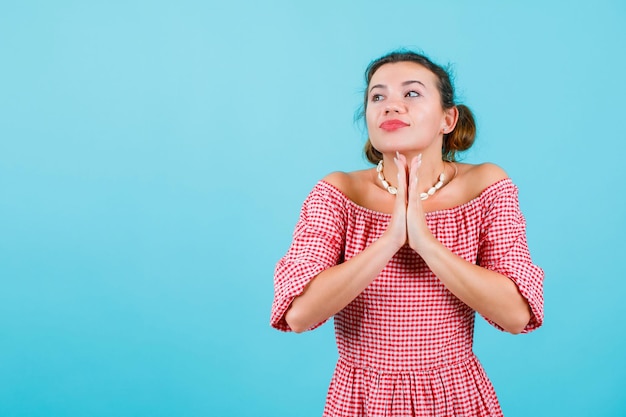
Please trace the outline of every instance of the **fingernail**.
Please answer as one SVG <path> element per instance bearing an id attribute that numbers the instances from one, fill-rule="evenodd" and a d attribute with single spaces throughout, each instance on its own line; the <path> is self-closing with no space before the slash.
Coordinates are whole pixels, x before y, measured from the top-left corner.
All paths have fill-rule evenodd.
<path id="1" fill-rule="evenodd" d="M 398 159 L 400 155 L 399 152 L 400 151 L 396 151 L 396 156 Z"/>

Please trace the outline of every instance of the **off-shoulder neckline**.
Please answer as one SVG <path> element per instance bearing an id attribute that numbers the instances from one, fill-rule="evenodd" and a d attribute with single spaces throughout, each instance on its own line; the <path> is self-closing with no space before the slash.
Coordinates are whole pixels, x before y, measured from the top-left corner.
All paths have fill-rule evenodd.
<path id="1" fill-rule="evenodd" d="M 515 187 L 511 179 L 508 177 L 497 181 L 487 187 L 477 196 L 466 202 L 449 208 L 431 211 L 425 213 L 426 217 L 431 217 L 440 214 L 454 213 L 467 207 L 475 205 L 489 193 L 494 192 L 499 188 L 503 188 L 507 186 L 511 186 Z M 384 217 L 391 217 L 391 213 L 380 212 L 363 206 L 358 204 L 351 199 L 342 191 L 332 184 L 324 180 L 320 180 L 317 184 L 326 186 L 341 196 L 345 201 L 356 209 L 376 215 Z"/>

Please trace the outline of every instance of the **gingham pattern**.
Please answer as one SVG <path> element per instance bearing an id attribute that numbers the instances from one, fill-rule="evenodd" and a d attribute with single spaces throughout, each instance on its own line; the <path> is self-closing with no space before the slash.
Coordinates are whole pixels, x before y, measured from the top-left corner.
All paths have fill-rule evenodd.
<path id="1" fill-rule="evenodd" d="M 406 245 L 390 261 L 380 274 L 358 297 L 334 317 L 339 359 L 330 385 L 324 417 L 395 416 L 502 416 L 494 390 L 472 350 L 474 312 L 445 288 L 416 253 Z M 439 241 L 464 259 L 504 274 L 514 281 L 531 306 L 532 318 L 524 332 L 530 331 L 541 325 L 543 318 L 542 269 L 532 264 L 526 243 L 524 219 L 519 209 L 517 189 L 510 179 L 504 179 L 490 186 L 477 198 L 454 208 L 428 213 L 426 217 L 429 228 Z M 387 227 L 391 215 L 360 207 L 331 185 L 321 180 L 314 188 L 304 203 L 289 252 L 277 264 L 275 274 L 275 296 L 272 308 L 271 325 L 280 330 L 290 330 L 283 316 L 295 296 L 300 295 L 308 282 L 323 270 L 353 257 L 379 237 Z"/>

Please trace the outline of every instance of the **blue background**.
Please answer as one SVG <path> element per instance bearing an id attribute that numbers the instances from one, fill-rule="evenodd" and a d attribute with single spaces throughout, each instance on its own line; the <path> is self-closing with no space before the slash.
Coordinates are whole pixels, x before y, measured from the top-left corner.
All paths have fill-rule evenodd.
<path id="1" fill-rule="evenodd" d="M 332 324 L 303 335 L 282 334 L 268 327 L 274 264 L 287 249 L 301 203 L 315 182 L 330 171 L 367 168 L 361 150 L 366 133 L 352 118 L 362 99 L 363 71 L 370 60 L 400 46 L 420 48 L 440 63 L 453 63 L 460 100 L 475 110 L 479 127 L 478 141 L 464 160 L 498 162 L 518 184 L 533 258 L 545 269 L 545 326 L 528 336 L 502 334 L 478 319 L 475 349 L 494 384 L 506 416 L 614 416 L 626 414 L 625 284 L 623 266 L 625 218 L 623 153 L 626 85 L 626 3 L 622 1 L 428 2 L 337 2 L 75 1 L 1 1 L 0 7 L 0 416 L 320 416 L 336 355 Z"/>

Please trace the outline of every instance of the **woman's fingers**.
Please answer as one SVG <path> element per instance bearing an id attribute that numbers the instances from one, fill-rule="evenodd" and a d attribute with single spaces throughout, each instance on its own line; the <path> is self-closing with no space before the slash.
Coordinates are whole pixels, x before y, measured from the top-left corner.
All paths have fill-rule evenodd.
<path id="1" fill-rule="evenodd" d="M 405 156 L 396 151 L 396 157 L 393 159 L 397 169 L 397 182 L 398 186 L 397 189 L 396 208 L 401 206 L 406 208 L 407 198 L 407 164 Z"/>
<path id="2" fill-rule="evenodd" d="M 408 193 L 409 199 L 416 199 L 413 201 L 419 201 L 419 168 L 421 167 L 422 159 L 422 153 L 412 159 L 409 170 L 409 182 Z"/>
<path id="3" fill-rule="evenodd" d="M 391 220 L 387 230 L 399 247 L 403 246 L 407 241 L 406 218 L 407 192 L 406 175 L 407 169 L 406 160 L 403 155 L 396 153 L 394 160 L 398 173 L 396 182 L 397 186 L 397 191 Z"/>
<path id="4" fill-rule="evenodd" d="M 420 254 L 421 246 L 427 241 L 430 234 L 425 217 L 419 190 L 419 171 L 421 164 L 421 154 L 411 160 L 410 169 L 410 183 L 408 195 L 407 210 L 407 238 L 410 246 Z"/>

